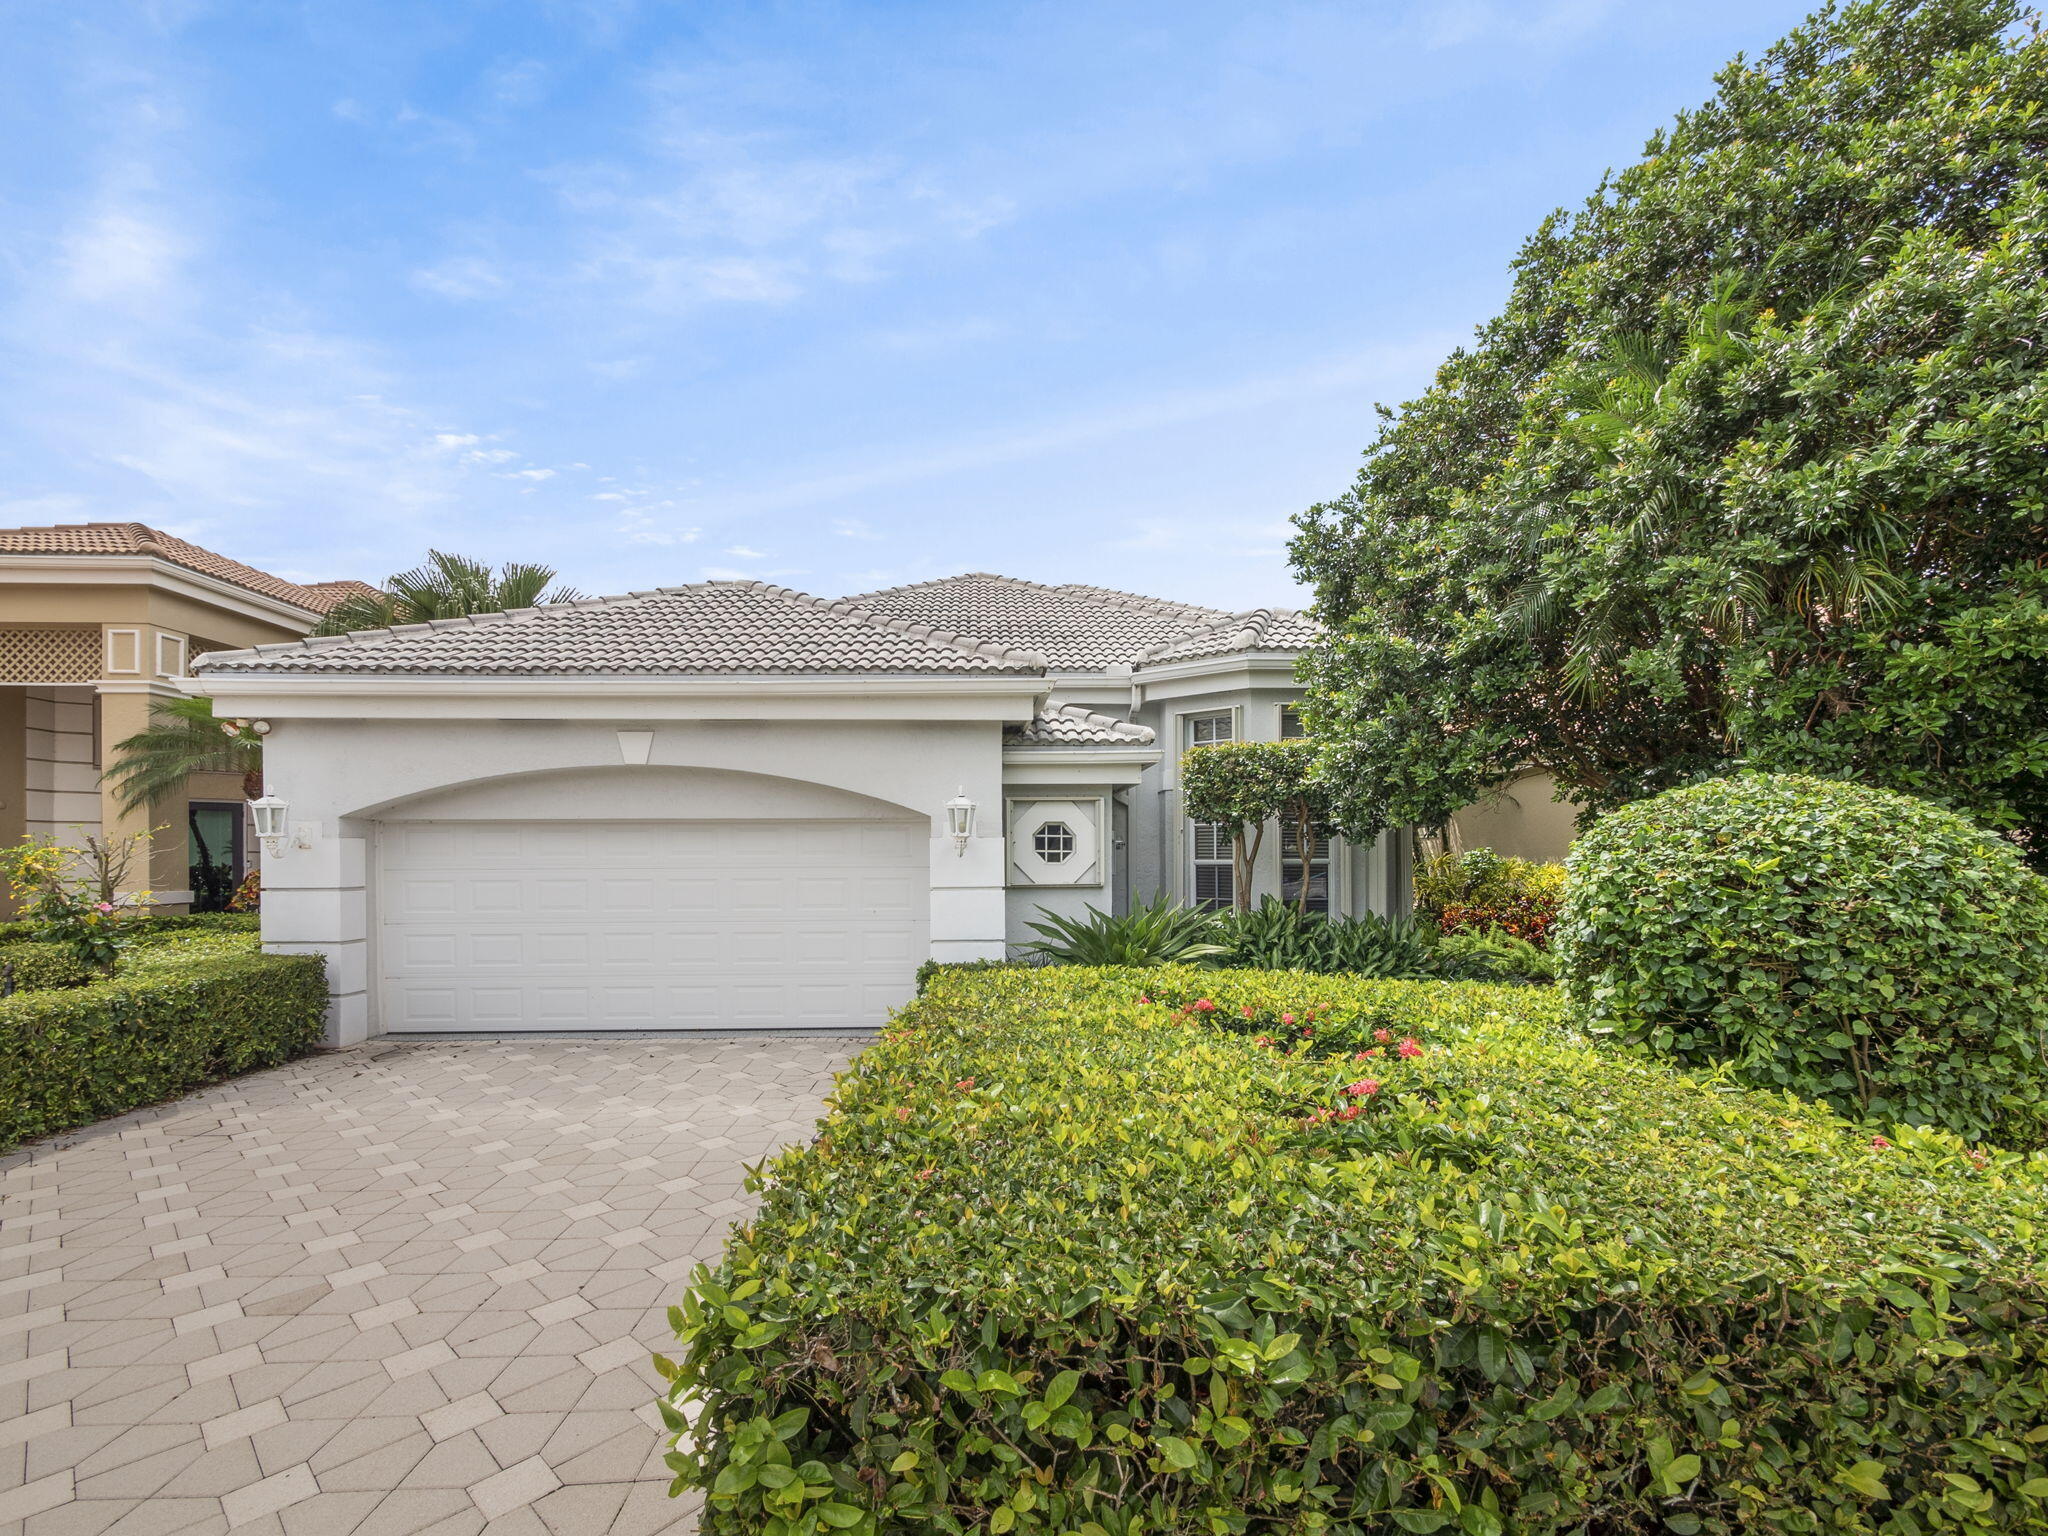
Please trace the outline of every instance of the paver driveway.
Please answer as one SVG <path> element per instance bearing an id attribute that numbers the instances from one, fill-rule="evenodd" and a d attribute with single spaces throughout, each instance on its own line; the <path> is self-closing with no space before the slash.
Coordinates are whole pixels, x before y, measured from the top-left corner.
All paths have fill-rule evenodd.
<path id="1" fill-rule="evenodd" d="M 635 1536 L 693 1528 L 692 1502 L 668 1500 L 648 1353 L 671 1344 L 664 1310 L 746 1204 L 742 1165 L 809 1133 L 830 1079 L 856 1041 L 767 1039 L 379 1043 L 265 1072 L 0 1158 L 0 1534 L 162 1536 L 232 1530 L 295 1536 L 515 1533 L 526 1536 Z"/>

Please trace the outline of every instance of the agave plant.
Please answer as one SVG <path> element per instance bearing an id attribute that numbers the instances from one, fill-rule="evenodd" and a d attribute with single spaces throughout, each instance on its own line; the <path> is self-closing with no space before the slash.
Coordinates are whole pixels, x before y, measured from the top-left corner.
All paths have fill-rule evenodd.
<path id="1" fill-rule="evenodd" d="M 1089 906 L 1082 917 L 1070 917 L 1039 908 L 1040 921 L 1026 924 L 1042 937 L 1025 952 L 1048 963 L 1099 966 L 1154 966 L 1200 960 L 1225 953 L 1224 947 L 1212 941 L 1218 919 L 1206 910 L 1176 906 L 1163 896 L 1155 902 L 1133 906 L 1126 914 L 1114 915 Z"/>

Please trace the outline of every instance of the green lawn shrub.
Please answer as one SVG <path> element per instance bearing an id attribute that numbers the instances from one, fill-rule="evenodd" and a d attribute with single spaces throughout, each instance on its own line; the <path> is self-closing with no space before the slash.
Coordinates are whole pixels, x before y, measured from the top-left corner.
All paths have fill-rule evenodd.
<path id="1" fill-rule="evenodd" d="M 1042 968 L 934 975 L 924 996 L 840 1078 L 819 1137 L 758 1170 L 762 1206 L 672 1312 L 681 1345 L 663 1415 L 691 1438 L 670 1455 L 678 1487 L 706 1490 L 705 1533 L 1295 1533 L 1495 1536 L 2048 1532 L 2048 1159 L 1976 1148 L 1934 1129 L 1876 1138 L 1823 1110 L 1574 1037 L 1554 990 L 1203 971 Z M 1313 1013 L 1312 1035 L 1277 1040 L 1258 1023 Z"/>
<path id="2" fill-rule="evenodd" d="M 1871 786 L 1797 776 L 1749 774 L 1670 792 L 1611 813 L 1577 841 L 1558 939 L 1566 986 L 1590 1023 L 1688 1064 L 1728 1061 L 1745 1082 L 1787 1089 L 1872 1121 L 1931 1124 L 2025 1148 L 2048 1145 L 2048 887 L 2011 844 L 1928 802 Z"/>
<path id="3" fill-rule="evenodd" d="M 98 975 L 93 968 L 75 956 L 68 947 L 54 944 L 21 942 L 0 944 L 0 992 L 10 984 L 15 991 L 22 992 L 86 985 Z"/>
<path id="4" fill-rule="evenodd" d="M 118 930 L 126 937 L 140 939 L 160 934 L 179 932 L 203 932 L 254 935 L 260 930 L 260 915 L 256 913 L 211 912 L 140 915 L 123 917 Z M 24 921 L 0 922 L 0 944 L 36 941 L 36 924 Z"/>
<path id="5" fill-rule="evenodd" d="M 1318 912 L 1299 913 L 1293 905 L 1268 895 L 1256 908 L 1216 915 L 1214 940 L 1225 950 L 1216 963 L 1237 967 L 1353 974 L 1370 977 L 1413 977 L 1431 974 L 1434 957 L 1419 924 L 1410 919 L 1389 919 L 1370 913 L 1336 920 Z"/>
<path id="6" fill-rule="evenodd" d="M 120 975 L 65 989 L 24 992 L 0 1001 L 0 1149 L 165 1099 L 203 1084 L 301 1055 L 320 1040 L 327 1004 L 324 962 L 319 956 L 262 954 L 246 936 L 191 930 L 166 932 L 126 953 Z"/>

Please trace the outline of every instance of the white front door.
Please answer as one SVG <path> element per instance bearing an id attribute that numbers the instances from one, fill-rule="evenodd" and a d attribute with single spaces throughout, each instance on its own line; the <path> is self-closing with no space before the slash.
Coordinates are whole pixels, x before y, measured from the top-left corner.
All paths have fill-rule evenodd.
<path id="1" fill-rule="evenodd" d="M 387 822 L 379 828 L 376 900 L 383 1028 L 393 1033 L 439 1031 L 759 1030 L 877 1025 L 912 994 L 915 970 L 928 953 L 929 829 L 923 822 L 817 820 L 692 822 Z"/>

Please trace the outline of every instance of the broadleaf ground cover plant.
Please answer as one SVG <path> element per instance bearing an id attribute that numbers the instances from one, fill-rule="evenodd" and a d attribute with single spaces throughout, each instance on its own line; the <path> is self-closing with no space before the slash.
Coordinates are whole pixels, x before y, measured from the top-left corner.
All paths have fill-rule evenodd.
<path id="1" fill-rule="evenodd" d="M 704 1531 L 725 1532 L 1371 1533 L 1964 1533 L 2048 1531 L 2048 1164 L 1917 1130 L 1877 1139 L 1819 1109 L 1588 1045 L 1563 1026 L 1555 992 L 1200 971 L 1035 968 L 934 974 L 923 997 L 840 1080 L 818 1140 L 762 1167 L 762 1207 L 671 1314 L 682 1344 L 663 1412 L 690 1440 L 670 1457 L 678 1486 L 705 1489 Z"/>

